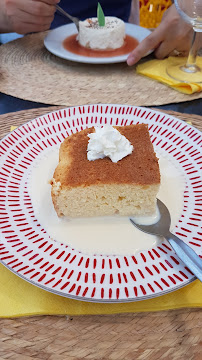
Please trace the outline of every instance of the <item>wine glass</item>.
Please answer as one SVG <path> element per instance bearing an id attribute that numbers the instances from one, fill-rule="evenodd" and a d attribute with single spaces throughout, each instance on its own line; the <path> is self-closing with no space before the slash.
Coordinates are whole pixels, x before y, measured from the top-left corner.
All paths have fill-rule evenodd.
<path id="1" fill-rule="evenodd" d="M 202 32 L 202 0 L 174 0 L 176 8 L 179 13 L 184 20 L 185 21 L 192 25 L 194 32 L 190 51 L 187 60 L 186 64 L 182 65 L 177 64 L 173 64 L 167 67 L 167 72 L 169 76 L 176 80 L 183 82 L 187 82 L 202 83 L 202 70 L 196 63 L 199 44 L 201 40 L 200 36 Z"/>

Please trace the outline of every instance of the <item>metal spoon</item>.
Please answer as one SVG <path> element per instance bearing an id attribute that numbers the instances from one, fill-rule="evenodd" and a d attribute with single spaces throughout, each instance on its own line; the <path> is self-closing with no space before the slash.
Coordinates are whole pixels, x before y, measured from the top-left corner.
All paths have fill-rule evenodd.
<path id="1" fill-rule="evenodd" d="M 160 213 L 160 217 L 159 221 L 154 224 L 150 225 L 143 225 L 137 224 L 133 219 L 129 219 L 138 229 L 142 231 L 150 234 L 163 236 L 164 238 L 168 240 L 173 249 L 177 255 L 187 266 L 200 281 L 202 281 L 202 259 L 197 255 L 193 249 L 192 249 L 186 244 L 176 236 L 169 231 L 171 222 L 171 219 L 169 211 L 162 201 L 157 199 L 157 205 Z"/>
<path id="2" fill-rule="evenodd" d="M 76 26 L 79 33 L 79 20 L 80 22 L 79 18 L 75 17 L 72 16 L 62 9 L 60 6 L 56 5 L 56 7 L 57 11 L 64 15 L 65 16 L 73 22 L 74 22 L 74 23 Z"/>

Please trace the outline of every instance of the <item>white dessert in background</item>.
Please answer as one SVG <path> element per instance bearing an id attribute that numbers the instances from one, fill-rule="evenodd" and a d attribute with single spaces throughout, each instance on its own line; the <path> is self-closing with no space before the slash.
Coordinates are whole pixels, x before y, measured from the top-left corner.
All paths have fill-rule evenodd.
<path id="1" fill-rule="evenodd" d="M 77 39 L 80 44 L 85 47 L 98 50 L 111 49 L 115 49 L 120 48 L 124 44 L 125 34 L 125 24 L 120 18 L 113 17 L 107 16 L 109 17 L 105 17 L 105 26 L 99 26 L 97 17 L 95 17 L 88 19 L 79 22 L 79 33 Z"/>

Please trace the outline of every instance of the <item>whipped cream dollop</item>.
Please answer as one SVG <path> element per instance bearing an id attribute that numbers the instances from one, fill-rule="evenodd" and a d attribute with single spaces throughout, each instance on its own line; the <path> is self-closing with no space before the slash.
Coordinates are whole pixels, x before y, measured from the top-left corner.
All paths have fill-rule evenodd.
<path id="1" fill-rule="evenodd" d="M 127 138 L 124 136 L 116 129 L 113 126 L 107 125 L 103 127 L 95 127 L 95 132 L 88 135 L 89 139 L 87 151 L 87 159 L 90 161 L 106 157 L 110 158 L 112 162 L 116 163 L 123 158 L 132 153 L 133 147 Z"/>

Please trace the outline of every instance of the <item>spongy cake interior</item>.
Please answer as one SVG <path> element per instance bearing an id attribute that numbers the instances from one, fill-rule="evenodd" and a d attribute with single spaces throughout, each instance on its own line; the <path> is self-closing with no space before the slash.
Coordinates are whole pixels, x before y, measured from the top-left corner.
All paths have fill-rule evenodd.
<path id="1" fill-rule="evenodd" d="M 71 216 L 69 217 L 109 215 L 117 214 L 124 215 L 145 215 L 154 213 L 155 209 L 156 197 L 160 183 L 160 176 L 158 160 L 153 149 L 149 134 L 147 125 L 143 124 L 116 127 L 131 143 L 134 148 L 132 153 L 115 164 L 108 158 L 100 159 L 93 161 L 88 161 L 87 156 L 88 134 L 94 131 L 94 128 L 86 129 L 70 136 L 61 144 L 59 156 L 59 163 L 54 173 L 52 184 L 52 199 L 58 216 Z"/>

